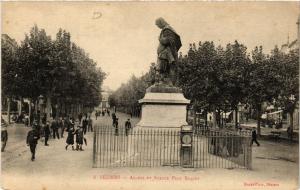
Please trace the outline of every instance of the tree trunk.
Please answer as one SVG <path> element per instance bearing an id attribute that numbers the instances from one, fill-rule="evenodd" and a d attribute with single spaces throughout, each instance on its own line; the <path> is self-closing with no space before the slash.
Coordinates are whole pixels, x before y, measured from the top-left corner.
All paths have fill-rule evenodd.
<path id="1" fill-rule="evenodd" d="M 261 134 L 261 121 L 260 123 L 261 119 L 261 105 L 257 105 L 257 135 L 260 136 Z"/>
<path id="2" fill-rule="evenodd" d="M 208 127 L 207 125 L 208 125 L 207 117 L 207 113 L 208 113 L 206 109 L 204 114 L 205 116 L 205 129 L 209 128 Z"/>
<path id="3" fill-rule="evenodd" d="M 7 98 L 7 107 L 8 105 L 7 112 L 8 120 L 8 124 L 10 124 L 10 108 L 11 98 Z"/>
<path id="4" fill-rule="evenodd" d="M 221 127 L 221 116 L 220 112 L 221 112 L 219 108 L 218 110 L 217 117 L 217 121 L 218 127 Z"/>
<path id="5" fill-rule="evenodd" d="M 38 108 L 38 100 L 33 101 L 35 102 L 35 114 L 37 114 Z"/>
<path id="6" fill-rule="evenodd" d="M 213 109 L 213 113 L 212 120 L 213 128 L 216 128 L 217 124 L 216 126 L 217 123 L 216 122 L 216 111 L 217 110 Z"/>
<path id="7" fill-rule="evenodd" d="M 65 104 L 65 111 L 67 117 L 69 114 L 69 103 L 67 101 Z"/>
<path id="8" fill-rule="evenodd" d="M 18 115 L 21 115 L 22 111 L 22 97 L 19 101 L 18 99 Z"/>
<path id="9" fill-rule="evenodd" d="M 63 116 L 67 116 L 68 114 L 67 109 L 68 111 L 67 106 L 67 104 L 65 100 L 64 103 L 64 111 L 65 115 Z"/>
<path id="10" fill-rule="evenodd" d="M 46 117 L 47 121 L 49 121 L 51 116 L 50 117 L 51 109 L 51 105 L 52 107 L 51 102 L 51 98 L 49 94 L 46 98 Z"/>
<path id="11" fill-rule="evenodd" d="M 193 111 L 193 127 L 196 127 L 196 112 L 194 108 Z"/>
<path id="12" fill-rule="evenodd" d="M 78 104 L 78 114 L 81 113 L 81 104 Z"/>
<path id="13" fill-rule="evenodd" d="M 73 105 L 71 102 L 70 107 L 70 113 L 72 117 L 73 118 L 74 118 L 74 114 Z"/>
<path id="14" fill-rule="evenodd" d="M 224 127 L 224 109 L 220 117 L 221 121 L 221 125 L 223 129 Z"/>
<path id="15" fill-rule="evenodd" d="M 238 126 L 238 107 L 235 107 L 235 127 L 237 130 Z"/>
<path id="16" fill-rule="evenodd" d="M 32 112 L 31 105 L 31 99 L 29 99 L 29 113 L 28 122 L 28 126 L 31 126 L 31 121 L 32 123 L 31 118 L 32 113 L 30 112 Z"/>
<path id="17" fill-rule="evenodd" d="M 76 105 L 76 118 L 80 112 L 80 104 L 78 102 Z"/>
<path id="18" fill-rule="evenodd" d="M 291 131 L 290 137 L 291 142 L 293 139 L 293 127 L 294 129 L 293 124 L 293 119 L 294 121 L 293 114 L 294 112 L 293 111 L 289 113 L 290 115 L 290 130 L 291 128 L 290 133 Z"/>

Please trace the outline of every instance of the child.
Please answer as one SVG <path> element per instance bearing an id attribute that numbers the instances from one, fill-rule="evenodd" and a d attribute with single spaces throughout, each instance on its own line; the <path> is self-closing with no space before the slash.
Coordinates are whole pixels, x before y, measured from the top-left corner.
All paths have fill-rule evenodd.
<path id="1" fill-rule="evenodd" d="M 83 135 L 83 130 L 81 126 L 79 126 L 76 130 L 75 132 L 76 136 L 76 141 L 77 145 L 76 148 L 77 152 L 78 150 L 83 151 L 82 147 L 84 138 L 83 136 L 84 134 Z"/>

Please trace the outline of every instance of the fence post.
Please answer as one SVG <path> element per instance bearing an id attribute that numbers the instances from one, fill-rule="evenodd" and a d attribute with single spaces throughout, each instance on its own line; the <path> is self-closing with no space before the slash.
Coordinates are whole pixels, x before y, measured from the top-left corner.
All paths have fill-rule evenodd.
<path id="1" fill-rule="evenodd" d="M 93 167 L 96 167 L 96 133 L 98 132 L 95 132 L 99 129 L 97 127 L 96 129 L 96 125 L 94 131 L 93 146 Z"/>
<path id="2" fill-rule="evenodd" d="M 248 137 L 248 141 L 247 146 L 248 144 L 247 148 L 248 146 L 248 160 L 247 158 L 248 162 L 248 169 L 251 170 L 252 170 L 252 146 L 250 146 L 251 139 L 252 138 Z"/>

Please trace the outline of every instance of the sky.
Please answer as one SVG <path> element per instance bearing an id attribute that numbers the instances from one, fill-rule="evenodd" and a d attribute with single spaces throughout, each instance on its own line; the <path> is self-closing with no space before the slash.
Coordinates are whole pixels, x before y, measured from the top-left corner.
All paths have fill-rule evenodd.
<path id="1" fill-rule="evenodd" d="M 156 51 L 160 29 L 155 26 L 155 20 L 159 17 L 163 17 L 176 31 L 180 36 L 183 45 L 179 51 L 186 53 L 190 43 L 202 41 L 213 41 L 218 45 L 225 45 L 236 40 L 245 44 L 248 48 L 249 52 L 256 46 L 262 45 L 266 54 L 277 45 L 280 46 L 287 42 L 288 36 L 291 42 L 297 38 L 297 20 L 299 13 L 299 2 L 294 2 L 2 2 L 2 32 L 7 34 L 19 43 L 34 24 L 43 29 L 54 39 L 59 27 L 71 33 L 71 40 L 84 49 L 108 75 L 103 84 L 114 90 L 127 81 L 132 75 L 139 76 L 148 71 L 151 63 L 157 60 Z"/>

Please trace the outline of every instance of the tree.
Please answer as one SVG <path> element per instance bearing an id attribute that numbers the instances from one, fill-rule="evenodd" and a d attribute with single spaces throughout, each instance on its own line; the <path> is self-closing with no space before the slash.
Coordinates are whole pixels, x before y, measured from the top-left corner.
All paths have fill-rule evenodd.
<path id="1" fill-rule="evenodd" d="M 234 44 L 227 44 L 224 57 L 225 66 L 223 70 L 223 79 L 226 85 L 224 94 L 225 94 L 227 100 L 231 106 L 231 108 L 235 110 L 235 126 L 237 127 L 238 124 L 237 119 L 238 107 L 239 103 L 245 103 L 245 98 L 247 94 L 247 87 L 249 83 L 248 78 L 249 80 L 249 69 L 250 59 L 247 53 L 247 47 L 240 43 L 235 40 Z"/>
<path id="2" fill-rule="evenodd" d="M 225 71 L 230 74 L 229 70 L 226 70 L 225 52 L 221 46 L 216 48 L 213 42 L 206 42 L 202 43 L 200 42 L 197 50 L 195 45 L 190 45 L 190 49 L 187 56 L 185 58 L 179 59 L 180 61 L 178 71 L 179 84 L 183 91 L 185 96 L 189 99 L 191 99 L 194 109 L 194 110 L 199 112 L 203 109 L 205 113 L 212 111 L 214 115 L 214 119 L 216 118 L 216 109 L 219 115 L 221 111 L 226 109 L 225 105 L 227 104 L 226 96 L 228 86 L 226 86 L 228 81 L 228 74 L 226 75 Z M 214 120 L 213 125 L 214 123 L 214 127 L 216 123 Z M 232 69 L 232 67 L 228 67 L 228 69 Z"/>
<path id="3" fill-rule="evenodd" d="M 150 67 L 148 72 L 140 77 L 137 77 L 133 74 L 127 83 L 123 83 L 120 87 L 109 96 L 109 104 L 112 106 L 116 106 L 121 111 L 135 115 L 139 115 L 141 109 L 139 104 L 138 101 L 139 100 L 143 98 L 146 92 L 146 90 L 153 82 L 153 68 L 154 70 L 153 63 Z"/>
<path id="4" fill-rule="evenodd" d="M 43 85 L 49 76 L 48 64 L 49 66 L 50 57 L 52 49 L 52 42 L 50 36 L 47 36 L 45 30 L 41 29 L 41 30 L 35 25 L 31 30 L 29 36 L 26 35 L 24 41 L 22 41 L 21 46 L 18 52 L 19 63 L 20 67 L 20 74 L 23 78 L 24 86 L 26 85 L 26 89 L 24 92 L 23 96 L 32 100 L 36 101 L 40 94 L 44 94 L 48 91 L 47 86 Z"/>
<path id="5" fill-rule="evenodd" d="M 260 124 L 262 111 L 262 104 L 267 101 L 272 102 L 279 92 L 279 88 L 277 88 L 279 83 L 277 76 L 277 69 L 272 65 L 267 57 L 263 52 L 262 46 L 255 48 L 252 52 L 252 63 L 249 67 L 250 71 L 249 80 L 249 85 L 247 89 L 247 102 L 254 106 L 257 112 L 257 122 L 258 136 L 261 132 Z"/>
<path id="6" fill-rule="evenodd" d="M 51 58 L 52 44 L 51 37 L 47 35 L 44 29 L 39 29 L 36 24 L 35 26 L 31 28 L 29 35 L 25 35 L 25 39 L 21 42 L 21 46 L 18 50 L 18 62 L 19 72 L 18 76 L 22 79 L 22 84 L 19 85 L 23 90 L 23 92 L 18 94 L 24 98 L 28 98 L 30 102 L 29 105 L 29 115 L 31 115 L 31 101 L 35 102 L 35 111 L 37 114 L 38 106 L 38 97 L 43 94 L 45 94 L 49 90 L 45 84 L 49 76 L 49 63 Z M 30 119 L 32 117 L 29 117 L 29 122 L 31 122 Z"/>
<path id="7" fill-rule="evenodd" d="M 278 104 L 282 106 L 283 110 L 289 114 L 290 118 L 290 124 L 291 134 L 293 134 L 293 117 L 295 109 L 298 107 L 299 97 L 299 61 L 298 63 L 299 57 L 298 50 L 294 50 L 289 52 L 288 54 L 284 54 L 280 52 L 279 52 L 277 48 L 275 48 L 272 52 L 270 59 L 270 62 L 277 67 L 278 74 L 277 77 L 280 82 L 279 84 L 280 90 L 277 100 Z M 292 141 L 293 135 L 290 136 L 290 137 Z"/>
<path id="8" fill-rule="evenodd" d="M 88 54 L 82 49 L 71 42 L 71 35 L 67 31 L 60 29 L 57 34 L 55 41 L 52 41 L 50 36 L 47 35 L 44 29 L 40 29 L 35 25 L 30 31 L 29 35 L 25 35 L 25 39 L 21 42 L 21 46 L 17 50 L 15 56 L 4 46 L 2 58 L 5 62 L 2 71 L 2 78 L 4 78 L 4 88 L 3 93 L 12 96 L 19 96 L 33 100 L 37 104 L 37 100 L 40 95 L 47 97 L 48 116 L 52 108 L 58 108 L 58 113 L 62 113 L 71 112 L 67 108 L 67 104 L 75 105 L 71 107 L 90 109 L 99 104 L 101 100 L 101 87 L 102 83 L 105 78 L 105 74 L 94 60 L 90 59 Z M 10 85 L 13 81 L 15 85 Z M 17 63 L 11 64 L 13 62 Z"/>
<path id="9" fill-rule="evenodd" d="M 18 73 L 17 60 L 16 53 L 18 46 L 16 41 L 12 39 L 8 36 L 4 34 L 1 39 L 2 66 L 1 71 L 2 88 L 1 91 L 2 99 L 6 100 L 7 98 L 7 104 L 8 106 L 7 111 L 8 119 L 8 123 L 10 123 L 10 103 L 12 98 L 22 91 L 19 86 L 20 78 L 18 77 Z"/>

